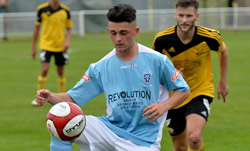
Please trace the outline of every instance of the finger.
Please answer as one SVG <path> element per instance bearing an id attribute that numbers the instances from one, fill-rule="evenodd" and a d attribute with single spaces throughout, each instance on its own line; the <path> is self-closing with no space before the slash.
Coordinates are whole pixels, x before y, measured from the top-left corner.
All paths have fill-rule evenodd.
<path id="1" fill-rule="evenodd" d="M 145 111 L 143 115 L 144 117 L 151 114 L 153 111 L 154 110 L 150 109 L 146 111 L 146 113 Z"/>
<path id="2" fill-rule="evenodd" d="M 226 101 L 226 95 L 222 95 L 223 99 L 224 104 Z"/>
<path id="3" fill-rule="evenodd" d="M 158 114 L 157 117 L 156 115 L 154 119 L 150 121 L 151 123 L 157 120 L 160 116 Z"/>
<path id="4" fill-rule="evenodd" d="M 153 117 L 155 116 L 152 114 L 148 116 L 144 119 L 147 120 L 151 119 Z"/>
<path id="5" fill-rule="evenodd" d="M 146 116 L 145 120 L 148 120 L 156 116 L 157 115 L 159 114 L 156 112 L 152 112 L 152 114 L 150 114 L 147 118 Z"/>
<path id="6" fill-rule="evenodd" d="M 149 114 L 147 112 L 153 108 L 153 106 L 151 105 L 149 106 L 147 106 L 143 111 L 144 114 Z"/>
<path id="7" fill-rule="evenodd" d="M 150 106 L 148 106 L 144 108 L 143 113 L 146 113 L 150 108 Z"/>
<path id="8" fill-rule="evenodd" d="M 220 99 L 220 94 L 221 93 L 217 92 L 217 97 L 219 101 Z"/>

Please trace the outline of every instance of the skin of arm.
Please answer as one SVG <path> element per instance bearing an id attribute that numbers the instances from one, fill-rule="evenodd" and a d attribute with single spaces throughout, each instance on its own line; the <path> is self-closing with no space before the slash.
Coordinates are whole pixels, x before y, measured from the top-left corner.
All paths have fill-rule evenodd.
<path id="1" fill-rule="evenodd" d="M 37 91 L 36 100 L 38 104 L 38 106 L 42 106 L 47 102 L 53 105 L 58 103 L 61 102 L 68 102 L 77 103 L 66 93 L 53 93 L 50 91 L 46 89 L 41 90 Z"/>
<path id="2" fill-rule="evenodd" d="M 36 25 L 34 31 L 33 36 L 32 47 L 31 51 L 31 55 L 34 60 L 36 59 L 36 44 L 39 34 L 40 29 L 40 25 Z"/>
<path id="3" fill-rule="evenodd" d="M 187 99 L 190 94 L 190 92 L 189 90 L 185 92 L 175 91 L 173 93 L 170 97 L 170 98 L 166 100 L 161 103 L 154 103 L 149 106 L 146 107 L 143 112 L 144 112 L 143 117 L 148 116 L 144 119 L 146 120 L 150 120 L 148 119 L 154 118 L 149 122 L 154 122 L 156 120 L 161 116 L 167 111 L 178 106 L 186 99 Z"/>
<path id="4" fill-rule="evenodd" d="M 220 78 L 219 83 L 217 87 L 217 94 L 219 101 L 222 96 L 224 102 L 226 102 L 226 97 L 228 93 L 229 90 L 227 82 L 227 75 L 228 63 L 229 55 L 228 50 L 225 44 L 224 43 L 222 48 L 225 48 L 225 52 L 224 50 L 223 52 L 218 54 L 218 58 L 220 70 Z"/>
<path id="5" fill-rule="evenodd" d="M 64 52 L 68 50 L 69 46 L 69 44 L 71 36 L 71 30 L 72 29 L 68 28 L 66 30 L 66 36 L 63 46 L 63 50 Z"/>

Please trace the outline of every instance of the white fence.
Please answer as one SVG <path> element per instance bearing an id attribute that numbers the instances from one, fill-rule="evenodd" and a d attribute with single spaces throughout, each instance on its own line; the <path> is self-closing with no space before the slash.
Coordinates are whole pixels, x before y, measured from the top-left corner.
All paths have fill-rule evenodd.
<path id="1" fill-rule="evenodd" d="M 221 30 L 229 29 L 232 30 L 250 30 L 250 7 L 237 7 L 233 8 L 200 8 L 199 10 L 200 16 L 200 20 L 196 23 L 199 25 Z M 83 11 L 72 12 L 72 18 L 74 23 L 73 34 L 78 34 L 83 37 L 86 33 L 91 32 L 101 32 L 106 31 L 107 25 L 107 21 L 105 15 L 107 12 L 107 10 L 81 10 Z M 142 31 L 157 31 L 161 30 L 165 28 L 177 24 L 174 17 L 175 9 L 159 9 L 157 10 L 137 10 L 137 21 L 138 25 Z M 5 31 L 7 30 L 7 34 L 32 34 L 34 27 L 34 23 L 36 19 L 36 15 L 35 12 L 26 12 L 22 13 L 14 13 L 0 14 L 0 36 L 3 37 Z"/>

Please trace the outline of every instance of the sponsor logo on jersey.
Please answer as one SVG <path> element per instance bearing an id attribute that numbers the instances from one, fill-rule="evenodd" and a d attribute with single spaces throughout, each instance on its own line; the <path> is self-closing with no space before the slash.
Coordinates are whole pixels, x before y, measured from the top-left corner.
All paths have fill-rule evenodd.
<path id="1" fill-rule="evenodd" d="M 111 94 L 108 95 L 108 99 L 109 103 L 112 102 L 114 102 L 120 99 L 130 99 L 141 98 L 149 100 L 151 99 L 151 91 L 146 91 L 142 90 L 144 91 L 129 91 L 131 92 L 125 91 L 119 92 Z"/>
<path id="2" fill-rule="evenodd" d="M 206 111 L 202 111 L 201 114 L 205 116 L 206 118 L 207 116 L 207 115 Z"/>
<path id="3" fill-rule="evenodd" d="M 180 76 L 180 72 L 177 70 L 175 70 L 175 72 L 171 78 L 172 81 L 176 81 L 176 78 L 177 80 Z"/>
<path id="4" fill-rule="evenodd" d="M 172 46 L 168 51 L 168 52 L 172 52 L 172 53 L 176 52 L 174 48 Z"/>
<path id="5" fill-rule="evenodd" d="M 130 65 L 122 66 L 119 68 L 123 69 L 134 68 L 138 66 L 136 64 L 132 64 Z"/>
<path id="6" fill-rule="evenodd" d="M 87 82 L 91 81 L 90 80 L 90 77 L 88 75 L 84 74 L 82 77 L 82 79 L 86 81 Z"/>

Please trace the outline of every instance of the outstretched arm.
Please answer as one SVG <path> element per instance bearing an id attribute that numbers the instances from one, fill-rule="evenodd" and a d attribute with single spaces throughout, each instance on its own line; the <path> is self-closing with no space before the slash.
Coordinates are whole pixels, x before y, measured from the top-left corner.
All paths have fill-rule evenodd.
<path id="1" fill-rule="evenodd" d="M 66 93 L 53 93 L 46 89 L 41 90 L 37 91 L 36 100 L 38 104 L 38 106 L 42 106 L 43 105 L 47 102 L 48 102 L 53 105 L 60 102 L 70 102 L 77 103 Z"/>
<path id="2" fill-rule="evenodd" d="M 228 60 L 229 57 L 228 50 L 225 44 L 224 43 L 222 49 L 224 46 L 225 50 L 226 51 L 224 51 L 218 55 L 219 60 L 220 72 L 220 78 L 219 83 L 217 87 L 217 94 L 219 101 L 222 96 L 224 102 L 226 101 L 226 97 L 228 93 L 229 89 L 227 82 L 227 76 Z"/>

